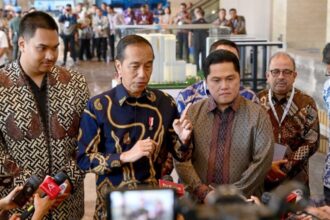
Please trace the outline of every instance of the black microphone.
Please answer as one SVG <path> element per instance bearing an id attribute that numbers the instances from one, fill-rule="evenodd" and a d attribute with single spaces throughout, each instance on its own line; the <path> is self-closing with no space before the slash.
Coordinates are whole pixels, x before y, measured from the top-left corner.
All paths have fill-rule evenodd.
<path id="1" fill-rule="evenodd" d="M 264 192 L 261 197 L 261 201 L 264 205 L 268 205 L 270 201 L 272 196 L 270 192 Z"/>
<path id="2" fill-rule="evenodd" d="M 42 181 L 36 175 L 32 175 L 27 181 L 24 185 L 22 189 L 16 193 L 12 199 L 12 201 L 20 207 L 23 207 L 36 191 L 41 183 Z"/>
<path id="3" fill-rule="evenodd" d="M 61 191 L 60 185 L 64 183 L 69 178 L 66 173 L 63 172 L 63 171 L 59 171 L 53 178 L 49 176 L 46 176 L 46 177 L 39 187 L 43 192 L 41 195 L 41 198 L 44 198 L 45 196 L 49 196 L 50 199 L 55 199 Z M 20 218 L 22 220 L 27 219 L 35 210 L 35 209 L 34 205 L 31 205 L 27 210 L 23 212 Z"/>

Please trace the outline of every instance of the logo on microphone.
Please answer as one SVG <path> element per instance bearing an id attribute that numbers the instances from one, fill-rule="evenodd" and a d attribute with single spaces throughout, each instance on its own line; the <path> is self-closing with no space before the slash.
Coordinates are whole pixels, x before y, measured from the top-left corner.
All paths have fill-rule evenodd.
<path id="1" fill-rule="evenodd" d="M 46 193 L 49 197 L 51 199 L 55 199 L 58 195 L 60 193 L 61 189 L 56 183 L 52 177 L 48 176 L 46 176 L 45 180 L 43 182 L 40 186 L 40 189 Z"/>
<path id="2" fill-rule="evenodd" d="M 53 191 L 55 187 L 53 184 L 48 184 L 48 187 L 49 191 Z"/>

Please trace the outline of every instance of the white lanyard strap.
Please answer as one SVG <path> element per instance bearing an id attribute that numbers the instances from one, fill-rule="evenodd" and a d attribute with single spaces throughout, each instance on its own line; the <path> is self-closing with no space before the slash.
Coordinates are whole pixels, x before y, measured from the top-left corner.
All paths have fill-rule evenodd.
<path id="1" fill-rule="evenodd" d="M 279 125 L 280 128 L 281 126 L 281 125 L 289 111 L 290 108 L 292 104 L 295 91 L 295 89 L 293 86 L 292 91 L 290 97 L 287 103 L 281 119 L 280 121 L 279 118 L 274 106 L 274 104 L 272 100 L 271 94 L 272 93 L 270 88 L 269 90 L 268 95 L 268 97 L 270 106 L 275 117 Z"/>

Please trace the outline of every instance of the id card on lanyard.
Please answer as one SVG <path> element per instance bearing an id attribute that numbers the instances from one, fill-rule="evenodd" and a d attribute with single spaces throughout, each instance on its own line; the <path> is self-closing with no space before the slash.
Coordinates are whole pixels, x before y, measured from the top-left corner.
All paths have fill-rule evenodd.
<path id="1" fill-rule="evenodd" d="M 282 123 L 287 115 L 292 104 L 295 91 L 295 89 L 293 86 L 292 91 L 290 97 L 287 103 L 282 116 L 281 121 L 279 118 L 274 106 L 274 104 L 271 97 L 271 89 L 269 89 L 268 96 L 270 106 L 273 113 L 279 125 L 278 140 L 279 145 L 281 142 L 281 127 Z"/>

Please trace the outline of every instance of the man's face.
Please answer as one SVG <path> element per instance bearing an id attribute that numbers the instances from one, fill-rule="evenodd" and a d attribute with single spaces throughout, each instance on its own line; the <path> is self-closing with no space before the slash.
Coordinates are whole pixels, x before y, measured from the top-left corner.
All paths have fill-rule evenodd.
<path id="1" fill-rule="evenodd" d="M 273 58 L 269 66 L 269 70 L 266 75 L 267 77 L 267 81 L 269 84 L 271 89 L 275 94 L 280 95 L 285 95 L 291 90 L 297 74 L 294 69 L 293 63 L 292 62 L 289 57 L 288 57 L 284 55 L 280 55 L 278 56 Z"/>
<path id="2" fill-rule="evenodd" d="M 20 36 L 18 44 L 20 49 L 21 55 L 20 61 L 22 66 L 26 67 L 29 72 L 36 74 L 46 73 L 50 71 L 57 61 L 58 55 L 59 38 L 58 34 L 56 30 L 51 30 L 40 28 L 38 28 L 35 33 L 34 36 L 29 39 L 25 39 Z"/>
<path id="3" fill-rule="evenodd" d="M 180 11 L 182 12 L 186 12 L 186 6 L 184 5 L 180 5 Z"/>
<path id="4" fill-rule="evenodd" d="M 100 18 L 103 14 L 103 13 L 101 9 L 98 9 L 97 8 L 96 13 Z"/>
<path id="5" fill-rule="evenodd" d="M 78 4 L 76 7 L 76 12 L 78 12 L 78 13 L 82 11 L 82 5 Z"/>
<path id="6" fill-rule="evenodd" d="M 326 75 L 329 76 L 330 74 L 330 64 L 327 64 L 326 67 L 326 72 L 327 70 Z"/>
<path id="7" fill-rule="evenodd" d="M 218 16 L 222 21 L 226 16 L 226 11 L 222 10 L 220 10 L 218 14 Z"/>
<path id="8" fill-rule="evenodd" d="M 239 73 L 235 69 L 233 63 L 229 62 L 223 62 L 225 63 L 220 63 L 209 65 L 210 72 L 206 79 L 207 86 L 211 95 L 217 104 L 218 108 L 222 110 L 232 103 L 237 96 L 239 95 L 240 81 Z"/>
<path id="9" fill-rule="evenodd" d="M 72 8 L 68 6 L 66 6 L 65 11 L 68 15 L 69 14 L 72 12 Z"/>
<path id="10" fill-rule="evenodd" d="M 109 12 L 110 14 L 114 12 L 114 11 L 111 7 L 107 7 L 108 14 Z"/>
<path id="11" fill-rule="evenodd" d="M 106 10 L 107 4 L 103 3 L 101 5 L 102 10 Z"/>
<path id="12" fill-rule="evenodd" d="M 125 87 L 129 94 L 135 97 L 139 97 L 147 86 L 150 79 L 152 73 L 153 61 L 154 57 L 153 52 L 149 45 L 144 44 L 140 43 L 141 44 L 134 44 L 127 46 L 124 53 L 125 57 L 123 61 L 116 60 L 115 63 L 118 74 L 121 79 L 123 86 Z"/>
<path id="13" fill-rule="evenodd" d="M 237 12 L 233 10 L 234 11 L 230 11 L 230 15 L 232 19 L 235 19 L 237 16 Z"/>

